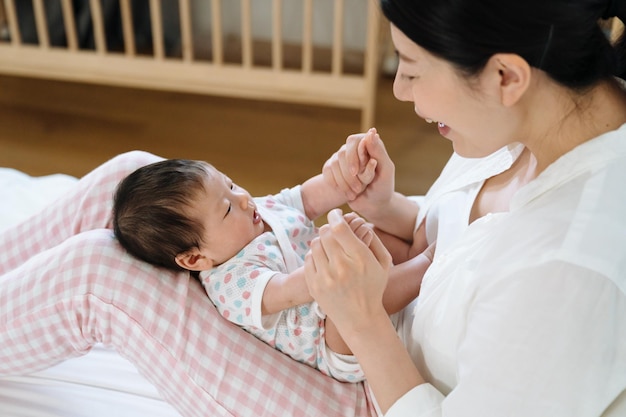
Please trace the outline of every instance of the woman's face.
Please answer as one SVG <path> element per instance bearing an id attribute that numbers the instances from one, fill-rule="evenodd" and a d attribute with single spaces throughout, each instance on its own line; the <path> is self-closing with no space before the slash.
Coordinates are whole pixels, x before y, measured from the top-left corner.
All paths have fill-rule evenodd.
<path id="1" fill-rule="evenodd" d="M 448 62 L 436 57 L 412 41 L 392 24 L 391 31 L 392 39 L 399 57 L 399 63 L 393 87 L 394 95 L 398 100 L 413 102 L 416 114 L 424 119 L 438 124 L 440 134 L 453 142 L 454 151 L 464 157 L 480 157 L 488 155 L 510 142 L 506 139 L 510 133 L 511 126 L 506 124 L 504 119 L 508 117 L 496 95 L 494 88 L 486 88 L 482 73 L 470 85 L 468 80 L 460 76 Z"/>

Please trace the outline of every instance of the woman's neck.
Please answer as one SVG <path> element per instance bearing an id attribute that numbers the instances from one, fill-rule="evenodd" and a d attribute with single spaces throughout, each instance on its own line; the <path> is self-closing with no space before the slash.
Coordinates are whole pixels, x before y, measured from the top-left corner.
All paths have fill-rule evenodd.
<path id="1" fill-rule="evenodd" d="M 535 110 L 528 113 L 534 115 L 534 120 L 530 120 L 529 126 L 537 126 L 526 137 L 523 142 L 531 152 L 536 162 L 536 171 L 537 175 L 559 158 L 579 145 L 602 134 L 616 129 L 626 122 L 626 94 L 619 86 L 616 81 L 603 82 L 582 94 L 576 94 L 567 89 L 555 86 L 553 82 L 549 82 L 550 86 L 538 86 L 533 99 L 527 104 L 534 106 Z M 555 109 L 550 111 L 536 109 Z"/>
<path id="2" fill-rule="evenodd" d="M 469 223 L 489 213 L 505 212 L 509 210 L 511 199 L 516 192 L 534 178 L 536 169 L 535 164 L 535 160 L 527 148 L 525 148 L 508 170 L 489 178 L 485 181 L 473 203 L 470 213 L 469 219 Z"/>

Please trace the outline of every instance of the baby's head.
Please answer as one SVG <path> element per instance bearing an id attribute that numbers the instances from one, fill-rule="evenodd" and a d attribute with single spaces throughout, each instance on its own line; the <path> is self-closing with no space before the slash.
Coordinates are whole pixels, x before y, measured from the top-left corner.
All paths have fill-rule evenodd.
<path id="1" fill-rule="evenodd" d="M 266 227 L 256 208 L 254 200 L 246 190 L 233 183 L 231 179 L 206 162 L 180 159 L 172 159 L 154 163 L 138 169 L 119 183 L 114 199 L 113 216 L 114 232 L 121 245 L 132 255 L 147 262 L 172 269 L 198 271 L 207 270 L 232 258 L 252 240 L 266 231 Z"/>
<path id="2" fill-rule="evenodd" d="M 188 211 L 192 206 L 198 194 L 204 192 L 209 164 L 202 161 L 179 159 L 170 159 L 161 161 L 139 168 L 121 181 L 117 188 L 114 199 L 113 216 L 114 233 L 121 245 L 133 256 L 153 264 L 177 270 L 183 270 L 176 262 L 176 256 L 191 249 L 200 247 L 204 233 L 204 226 L 201 220 L 188 215 Z"/>

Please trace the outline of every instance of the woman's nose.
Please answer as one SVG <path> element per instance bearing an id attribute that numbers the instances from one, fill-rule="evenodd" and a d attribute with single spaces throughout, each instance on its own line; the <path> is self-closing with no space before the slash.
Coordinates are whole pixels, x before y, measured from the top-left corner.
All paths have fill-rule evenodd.
<path id="1" fill-rule="evenodd" d="M 395 98 L 400 101 L 412 101 L 412 97 L 409 95 L 410 91 L 409 84 L 400 77 L 397 73 L 393 83 L 393 93 Z"/>

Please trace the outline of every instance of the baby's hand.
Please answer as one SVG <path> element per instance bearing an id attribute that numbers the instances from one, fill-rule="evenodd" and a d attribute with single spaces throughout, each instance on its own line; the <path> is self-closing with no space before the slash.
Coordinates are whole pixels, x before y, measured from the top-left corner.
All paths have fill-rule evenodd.
<path id="1" fill-rule="evenodd" d="M 369 246 L 374 236 L 373 226 L 355 213 L 351 212 L 351 213 L 344 214 L 344 220 L 348 223 L 352 230 L 358 238 L 364 242 L 368 246 Z"/>
<path id="2" fill-rule="evenodd" d="M 327 160 L 322 169 L 325 180 L 334 185 L 345 194 L 347 200 L 352 201 L 367 188 L 367 187 L 375 178 L 378 161 L 370 157 L 366 147 L 366 142 L 379 139 L 376 129 L 372 128 L 366 134 L 357 134 L 349 136 L 345 144 Z"/>
<path id="3" fill-rule="evenodd" d="M 357 153 L 359 161 L 359 168 L 356 176 L 361 182 L 363 190 L 374 180 L 377 161 L 368 154 L 366 147 L 366 141 L 371 140 L 374 138 L 379 139 L 379 136 L 375 128 L 371 128 L 363 138 L 363 140 L 360 140 L 357 146 Z"/>

